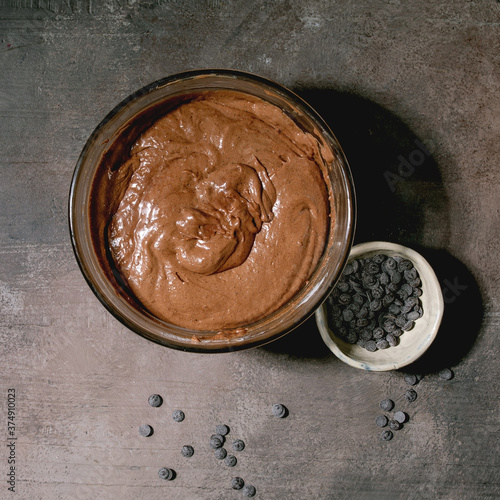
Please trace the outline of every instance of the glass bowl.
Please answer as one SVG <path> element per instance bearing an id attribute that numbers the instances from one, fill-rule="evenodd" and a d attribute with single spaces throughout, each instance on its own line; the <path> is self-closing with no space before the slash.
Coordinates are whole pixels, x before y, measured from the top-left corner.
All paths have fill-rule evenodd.
<path id="1" fill-rule="evenodd" d="M 278 84 L 255 75 L 228 70 L 199 70 L 166 77 L 137 91 L 114 108 L 97 127 L 86 143 L 77 163 L 71 185 L 69 200 L 69 221 L 71 238 L 77 261 L 84 276 L 94 293 L 111 314 L 133 331 L 150 340 L 169 347 L 194 352 L 223 352 L 253 347 L 267 343 L 289 332 L 308 318 L 329 294 L 345 264 L 352 244 L 355 222 L 355 194 L 349 166 L 338 142 L 326 124 L 312 108 L 294 93 Z M 320 145 L 330 150 L 333 159 L 327 166 L 326 183 L 329 189 L 330 213 L 335 217 L 335 224 L 330 230 L 319 262 L 311 276 L 294 296 L 276 311 L 251 323 L 225 330 L 203 331 L 186 328 L 165 322 L 152 314 L 138 302 L 114 266 L 110 253 L 107 236 L 107 228 L 112 209 L 106 202 L 107 172 L 118 168 L 128 157 L 132 145 L 143 132 L 162 116 L 196 94 L 207 90 L 231 90 L 257 97 L 277 106 L 303 130 L 313 135 Z"/>

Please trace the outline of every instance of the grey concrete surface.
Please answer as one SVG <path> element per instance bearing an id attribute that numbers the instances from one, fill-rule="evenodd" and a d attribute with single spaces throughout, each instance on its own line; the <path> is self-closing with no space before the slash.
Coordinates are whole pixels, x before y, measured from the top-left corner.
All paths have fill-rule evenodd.
<path id="1" fill-rule="evenodd" d="M 0 0 L 0 423 L 0 498 L 39 499 L 231 499 L 244 497 L 230 488 L 230 478 L 236 474 L 255 486 L 261 499 L 500 499 L 499 319 L 500 315 L 500 167 L 500 3 L 496 1 L 312 0 L 308 1 L 52 0 Z M 357 242 L 384 239 L 415 247 L 433 264 L 445 292 L 446 312 L 438 338 L 427 355 L 404 372 L 366 373 L 343 364 L 324 347 L 313 320 L 271 345 L 249 351 L 210 356 L 179 352 L 157 346 L 129 331 L 104 310 L 83 279 L 72 252 L 67 223 L 68 192 L 74 166 L 89 134 L 116 104 L 143 85 L 175 72 L 206 67 L 231 68 L 254 72 L 288 86 L 307 98 L 329 123 L 343 145 L 352 167 L 359 198 Z M 225 468 L 210 452 L 207 441 L 217 423 L 228 423 L 232 436 L 247 442 L 234 469 Z M 391 397 L 411 418 L 390 442 L 383 442 L 374 421 L 383 397 Z M 426 374 L 416 388 L 419 398 L 411 405 L 403 399 L 406 371 Z M 285 420 L 272 418 L 269 407 L 277 401 L 286 405 L 291 413 Z M 163 465 L 176 469 L 176 480 L 163 483 L 156 474 Z M 150 393 L 162 393 L 165 404 L 154 412 L 146 403 Z M 136 430 L 145 422 L 155 427 L 153 436 L 143 439 Z M 441 381 L 436 373 L 445 366 L 454 369 L 453 381 Z M 187 460 L 179 453 L 183 444 L 193 444 L 196 454 Z M 174 423 L 170 413 L 178 407 L 186 412 L 185 422 Z M 403 160 L 419 163 L 413 170 L 400 168 Z M 9 395 L 15 394 L 15 413 L 9 414 Z"/>

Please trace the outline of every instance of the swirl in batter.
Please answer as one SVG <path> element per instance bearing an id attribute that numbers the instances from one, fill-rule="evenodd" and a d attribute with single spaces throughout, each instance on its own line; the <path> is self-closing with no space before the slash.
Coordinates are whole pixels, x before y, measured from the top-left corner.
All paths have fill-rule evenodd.
<path id="1" fill-rule="evenodd" d="M 169 323 L 198 330 L 216 330 L 241 327 L 274 312 L 298 292 L 311 275 L 320 260 L 332 220 L 328 191 L 325 181 L 325 153 L 313 136 L 305 132 L 279 108 L 261 99 L 232 91 L 207 91 L 163 116 L 140 137 L 131 149 L 130 159 L 120 167 L 116 186 L 122 198 L 109 226 L 110 249 L 116 266 L 138 299 L 152 314 Z"/>

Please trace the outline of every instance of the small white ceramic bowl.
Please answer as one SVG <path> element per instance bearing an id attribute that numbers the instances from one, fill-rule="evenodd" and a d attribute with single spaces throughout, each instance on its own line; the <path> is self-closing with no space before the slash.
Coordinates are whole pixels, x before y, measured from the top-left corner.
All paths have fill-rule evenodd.
<path id="1" fill-rule="evenodd" d="M 402 335 L 397 346 L 371 352 L 355 344 L 350 344 L 337 337 L 328 325 L 328 301 L 324 302 L 316 311 L 315 315 L 317 324 L 323 340 L 334 354 L 340 359 L 351 366 L 370 371 L 381 371 L 396 370 L 410 364 L 424 354 L 431 344 L 436 336 L 441 322 L 444 306 L 443 298 L 440 284 L 431 266 L 420 254 L 409 248 L 397 244 L 386 242 L 369 242 L 354 246 L 350 253 L 348 261 L 358 258 L 364 258 L 379 254 L 390 256 L 399 255 L 412 261 L 419 274 L 421 281 L 422 294 L 420 298 L 424 312 L 422 317 L 416 320 L 413 328 Z"/>

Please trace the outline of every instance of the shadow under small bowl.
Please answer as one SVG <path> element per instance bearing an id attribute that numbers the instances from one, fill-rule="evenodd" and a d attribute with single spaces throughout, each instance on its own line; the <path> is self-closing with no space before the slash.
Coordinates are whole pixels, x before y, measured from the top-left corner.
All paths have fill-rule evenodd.
<path id="1" fill-rule="evenodd" d="M 249 348 L 267 343 L 289 332 L 307 319 L 330 292 L 345 264 L 352 244 L 355 222 L 355 194 L 350 170 L 340 145 L 328 126 L 312 108 L 294 93 L 278 84 L 258 76 L 237 71 L 208 69 L 188 72 L 164 78 L 137 91 L 121 103 L 106 116 L 89 138 L 79 158 L 72 181 L 69 200 L 69 218 L 72 243 L 79 266 L 90 287 L 101 302 L 116 318 L 136 333 L 150 340 L 169 347 L 194 352 L 222 352 Z M 332 196 L 330 208 L 335 217 L 335 227 L 330 232 L 318 266 L 299 292 L 275 312 L 250 324 L 241 325 L 222 335 L 218 332 L 193 330 L 162 321 L 139 304 L 112 264 L 107 239 L 107 223 L 112 215 L 106 204 L 105 186 L 108 181 L 105 168 L 118 169 L 129 156 L 131 147 L 140 135 L 158 119 L 194 95 L 209 90 L 225 90 L 236 91 L 260 98 L 280 108 L 305 131 L 311 134 L 332 153 L 333 161 L 328 165 L 325 182 L 330 185 Z M 96 204 L 95 199 L 104 199 L 104 203 Z"/>
<path id="2" fill-rule="evenodd" d="M 444 303 L 440 284 L 431 266 L 419 253 L 402 245 L 379 241 L 360 244 L 353 247 L 349 256 L 348 263 L 354 259 L 366 258 L 379 254 L 393 257 L 397 255 L 410 260 L 414 265 L 419 274 L 421 281 L 422 294 L 420 298 L 424 315 L 415 321 L 415 326 L 401 335 L 397 346 L 370 352 L 363 347 L 345 342 L 333 332 L 328 321 L 329 313 L 328 299 L 315 311 L 316 321 L 323 340 L 333 353 L 341 360 L 351 366 L 370 371 L 386 371 L 399 369 L 412 363 L 425 353 L 437 335 L 444 311 Z"/>

